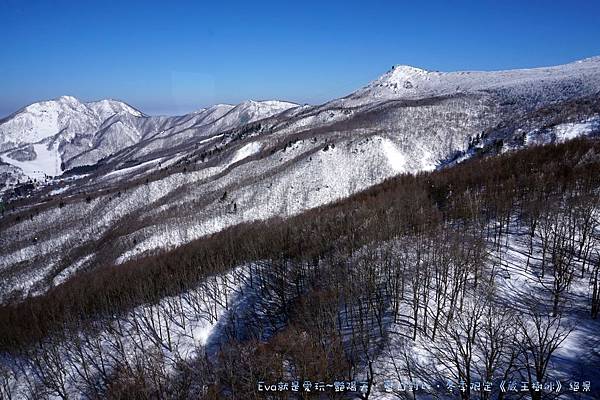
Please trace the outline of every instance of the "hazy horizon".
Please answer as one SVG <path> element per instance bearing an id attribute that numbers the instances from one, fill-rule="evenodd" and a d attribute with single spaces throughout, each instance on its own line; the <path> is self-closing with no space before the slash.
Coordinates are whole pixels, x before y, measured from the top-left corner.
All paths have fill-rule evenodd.
<path id="1" fill-rule="evenodd" d="M 279 99 L 299 103 L 318 104 L 345 95 L 378 77 L 395 64 L 406 64 L 433 70 L 494 70 L 556 65 L 600 54 L 600 27 L 595 21 L 600 5 L 585 1 L 544 3 L 508 1 L 498 4 L 463 1 L 459 3 L 429 2 L 427 8 L 417 4 L 341 2 L 307 3 L 302 6 L 264 2 L 252 5 L 243 3 L 212 4 L 180 3 L 172 5 L 156 2 L 103 3 L 102 8 L 96 5 L 41 1 L 24 3 L 10 0 L 0 3 L 0 33 L 8 40 L 0 59 L 0 119 L 33 102 L 71 95 L 85 101 L 111 98 L 123 101 L 150 115 L 170 115 L 183 114 L 217 103 L 235 104 L 245 100 Z"/>

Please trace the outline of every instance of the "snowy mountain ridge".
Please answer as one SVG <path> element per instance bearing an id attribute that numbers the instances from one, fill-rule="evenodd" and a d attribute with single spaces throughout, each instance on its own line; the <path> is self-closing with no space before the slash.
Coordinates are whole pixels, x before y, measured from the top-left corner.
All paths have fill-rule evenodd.
<path id="1" fill-rule="evenodd" d="M 65 131 L 74 134 L 85 132 L 100 126 L 103 121 L 115 114 L 126 113 L 139 117 L 143 115 L 141 112 L 122 102 L 114 100 L 103 100 L 94 102 L 84 103 L 72 96 L 62 96 L 55 99 L 31 104 L 18 111 L 0 122 L 0 148 L 5 149 L 23 144 L 35 143 Z"/>
<path id="2" fill-rule="evenodd" d="M 14 271 L 0 286 L 0 296 L 44 292 L 58 275 L 61 281 L 79 270 L 89 270 L 99 265 L 125 262 L 152 252 L 173 248 L 240 223 L 270 218 L 290 216 L 346 197 L 399 174 L 433 170 L 479 155 L 493 155 L 541 143 L 555 143 L 578 137 L 600 135 L 600 58 L 555 67 L 517 71 L 439 73 L 401 66 L 348 96 L 317 106 L 299 106 L 293 103 L 248 101 L 237 105 L 218 105 L 178 117 L 148 117 L 125 111 L 115 114 L 99 124 L 97 131 L 73 135 L 70 141 L 60 135 L 16 149 L 0 151 L 0 177 L 25 171 L 29 176 L 39 169 L 40 160 L 61 160 L 65 168 L 56 171 L 56 162 L 47 162 L 54 172 L 70 171 L 44 184 L 12 184 L 5 190 L 7 209 L 0 226 L 0 270 Z M 81 107 L 84 117 L 100 114 L 67 98 L 64 107 Z"/>
<path id="3" fill-rule="evenodd" d="M 179 117 L 151 117 L 120 101 L 108 99 L 84 103 L 72 96 L 62 96 L 57 99 L 35 103 L 25 107 L 0 122 L 0 160 L 13 166 L 13 178 L 4 182 L 15 182 L 26 176 L 30 178 L 41 178 L 60 175 L 63 170 L 84 165 L 92 165 L 104 158 L 140 142 L 144 137 L 161 136 L 167 137 L 185 129 L 213 124 L 207 131 L 220 131 L 264 118 L 296 106 L 294 103 L 275 101 L 247 101 L 236 106 L 220 104 Z M 24 159 L 23 155 L 25 150 L 28 155 Z"/>
<path id="4" fill-rule="evenodd" d="M 600 57 L 593 57 L 558 66 L 496 71 L 464 71 L 448 72 L 430 71 L 406 65 L 397 65 L 382 76 L 349 96 L 348 100 L 355 104 L 360 104 L 377 99 L 417 99 L 427 97 L 448 95 L 454 93 L 475 93 L 498 89 L 515 90 L 519 93 L 534 92 L 550 85 L 561 85 L 566 83 L 575 86 L 572 90 L 580 94 L 584 91 L 588 94 L 596 94 L 600 90 L 599 79 Z M 586 85 L 580 86 L 583 81 Z"/>

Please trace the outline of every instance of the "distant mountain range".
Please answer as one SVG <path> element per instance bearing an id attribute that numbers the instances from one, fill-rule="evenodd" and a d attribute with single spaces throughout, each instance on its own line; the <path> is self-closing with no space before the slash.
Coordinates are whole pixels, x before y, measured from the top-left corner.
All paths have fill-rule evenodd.
<path id="1" fill-rule="evenodd" d="M 600 132 L 600 58 L 596 57 L 556 67 L 493 72 L 433 72 L 407 66 L 397 66 L 366 86 L 345 97 L 315 107 L 279 101 L 250 101 L 235 105 L 218 105 L 179 117 L 149 116 L 122 102 L 112 100 L 84 103 L 70 96 L 33 104 L 0 121 L 0 186 L 6 209 L 0 228 L 0 271 L 12 271 L 0 285 L 0 297 L 42 292 L 79 270 L 92 269 L 97 265 L 122 262 L 148 252 L 171 248 L 239 223 L 276 216 L 287 216 L 343 198 L 398 174 L 434 170 L 479 154 L 496 154 L 534 144 L 557 142 Z"/>
<path id="2" fill-rule="evenodd" d="M 206 127 L 207 131 L 222 130 L 267 117 L 296 105 L 292 103 L 273 101 L 256 102 L 250 101 L 235 106 L 221 104 L 179 117 L 150 117 L 122 102 L 114 100 L 103 100 L 95 102 L 83 103 L 71 96 L 63 96 L 54 100 L 40 102 L 32 104 L 18 111 L 0 122 L 0 149 L 3 153 L 2 160 L 18 168 L 29 177 L 61 175 L 65 170 L 82 165 L 91 165 L 121 150 L 135 145 L 146 138 L 171 135 L 191 127 Z"/>

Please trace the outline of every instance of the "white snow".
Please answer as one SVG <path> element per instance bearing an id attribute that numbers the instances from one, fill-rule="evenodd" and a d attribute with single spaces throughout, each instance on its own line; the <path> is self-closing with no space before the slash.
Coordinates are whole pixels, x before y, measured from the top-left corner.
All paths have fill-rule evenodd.
<path id="1" fill-rule="evenodd" d="M 560 143 L 573 139 L 589 135 L 595 133 L 600 133 L 600 116 L 593 116 L 583 121 L 559 124 L 546 129 L 538 129 L 527 133 L 526 140 L 527 145 L 539 144 Z"/>
<path id="2" fill-rule="evenodd" d="M 13 159 L 6 155 L 0 156 L 1 160 L 21 169 L 25 174 L 31 178 L 42 178 L 46 175 L 51 176 L 59 176 L 62 172 L 60 168 L 61 160 L 58 150 L 52 146 L 50 148 L 45 144 L 41 143 L 33 144 L 34 150 L 36 154 L 36 159 L 29 161 L 18 161 Z"/>
<path id="3" fill-rule="evenodd" d="M 211 122 L 206 128 L 206 134 L 213 134 L 222 132 L 232 128 L 273 116 L 291 108 L 297 107 L 297 104 L 279 101 L 254 101 L 250 100 L 239 104 L 229 110 L 219 118 Z"/>
<path id="4" fill-rule="evenodd" d="M 108 99 L 98 101 L 85 103 L 85 105 L 95 111 L 99 115 L 102 120 L 105 120 L 113 115 L 121 112 L 125 112 L 130 114 L 136 117 L 140 117 L 144 115 L 139 111 L 130 106 L 125 103 L 119 101 Z"/>
<path id="5" fill-rule="evenodd" d="M 504 235 L 499 251 L 492 243 L 488 243 L 489 254 L 486 264 L 498 273 L 495 284 L 498 291 L 497 295 L 515 315 L 527 309 L 527 302 L 536 299 L 538 305 L 550 302 L 548 292 L 550 277 L 540 278 L 539 269 L 533 272 L 533 265 L 539 266 L 541 262 L 540 238 L 536 235 L 533 254 L 529 258 L 529 236 L 516 217 L 510 225 L 509 233 Z M 398 321 L 388 327 L 389 339 L 383 349 L 378 355 L 374 363 L 376 381 L 373 396 L 378 399 L 388 399 L 405 398 L 383 390 L 382 380 L 401 381 L 407 382 L 413 380 L 432 384 L 441 376 L 450 379 L 456 372 L 452 367 L 440 362 L 431 350 L 439 346 L 444 346 L 439 337 L 434 341 L 426 335 L 418 334 L 415 341 L 408 339 L 412 325 L 410 318 L 403 320 L 401 316 Z M 563 325 L 574 329 L 552 356 L 549 366 L 550 376 L 564 381 L 569 381 L 582 376 L 593 382 L 599 378 L 599 372 L 592 368 L 597 361 L 594 354 L 600 348 L 598 338 L 594 333 L 599 332 L 600 322 L 589 318 L 587 298 L 589 289 L 588 277 L 583 278 L 576 273 L 565 306 L 567 310 L 563 315 Z M 412 366 L 412 376 L 407 375 L 405 354 L 416 364 Z M 400 306 L 400 315 L 410 315 L 409 301 Z M 423 393 L 417 398 L 432 399 L 440 397 Z M 577 258 L 575 272 L 581 269 L 581 260 Z M 480 362 L 479 354 L 475 353 L 473 365 Z M 393 241 L 380 246 L 397 247 Z M 432 390 L 433 394 L 440 394 L 439 390 Z M 571 398 L 568 393 L 563 392 L 564 397 Z M 514 373 L 511 378 L 518 377 L 518 373 Z M 477 373 L 477 369 L 473 367 L 473 373 Z M 590 399 L 582 394 L 581 398 Z"/>
<path id="6" fill-rule="evenodd" d="M 447 72 L 429 71 L 405 65 L 397 65 L 378 79 L 347 97 L 331 103 L 342 103 L 348 105 L 358 105 L 365 104 L 379 100 L 400 99 L 416 99 L 458 93 L 474 93 L 489 90 L 501 89 L 526 93 L 541 92 L 541 88 L 555 88 L 557 94 L 561 93 L 560 87 L 562 83 L 570 82 L 565 88 L 563 95 L 567 95 L 566 90 L 575 90 L 593 95 L 600 89 L 600 58 L 592 58 L 559 66 L 501 71 L 469 71 Z M 582 79 L 586 81 L 586 85 L 578 86 Z"/>
<path id="7" fill-rule="evenodd" d="M 577 123 L 568 123 L 557 125 L 554 129 L 558 142 L 562 142 L 579 137 L 587 135 L 595 131 L 600 131 L 600 116 L 596 116 L 598 117 L 591 118 L 583 122 Z"/>
<path id="8" fill-rule="evenodd" d="M 144 162 L 141 163 L 130 167 L 127 167 L 115 170 L 105 175 L 105 177 L 111 177 L 115 175 L 123 175 L 149 165 L 156 164 L 157 164 L 162 161 L 162 158 L 157 158 L 159 159 L 155 159 Z"/>
<path id="9" fill-rule="evenodd" d="M 125 248 L 117 264 L 148 251 L 171 248 L 239 223 L 276 216 L 289 216 L 349 195 L 399 173 L 434 169 L 440 157 L 463 146 L 463 139 L 473 132 L 481 132 L 476 124 L 467 123 L 482 117 L 483 111 L 470 103 L 466 105 L 459 103 L 432 107 L 408 107 L 399 111 L 392 120 L 378 125 L 375 133 L 362 129 L 340 132 L 329 130 L 326 135 L 300 140 L 273 153 L 265 151 L 261 158 L 224 171 L 228 167 L 255 155 L 271 145 L 269 135 L 248 138 L 227 147 L 228 141 L 222 140 L 224 159 L 215 166 L 173 174 L 147 184 L 129 188 L 117 199 L 99 195 L 90 203 L 68 204 L 61 209 L 43 210 L 41 216 L 6 229 L 6 233 L 20 237 L 22 249 L 8 254 L 0 252 L 0 264 L 8 268 L 37 256 L 40 261 L 34 277 L 24 276 L 27 288 L 44 278 L 56 263 L 60 250 L 90 242 L 131 215 L 153 222 L 130 234 L 136 237 L 138 244 Z M 526 86 L 552 70 L 562 77 L 579 71 L 572 67 L 513 73 L 461 72 L 446 74 L 399 66 L 385 78 L 370 86 L 369 101 L 385 98 L 409 98 L 465 90 L 480 90 L 494 84 L 511 86 L 523 81 Z M 222 130 L 294 107 L 293 103 L 271 102 L 246 102 L 241 105 L 220 107 L 209 117 L 211 123 L 198 130 L 187 128 L 194 123 L 187 120 L 176 126 L 186 130 L 197 146 L 224 136 Z M 523 269 L 523 258 L 510 249 L 498 256 L 498 263 L 512 277 L 500 282 L 499 290 L 531 297 L 536 284 L 535 276 Z M 322 109 L 314 112 L 307 110 L 308 117 L 294 120 L 275 134 L 280 136 L 334 123 L 360 110 Z M 563 141 L 599 130 L 600 116 L 582 122 L 562 124 L 548 130 L 554 141 Z M 191 350 L 195 344 L 207 344 L 214 333 L 216 321 L 206 321 L 190 311 L 185 317 L 198 318 L 182 336 Z M 53 148 L 45 149 L 43 144 L 35 143 L 36 160 L 24 163 L 31 172 L 53 169 L 60 158 Z M 68 233 L 64 239 L 26 245 L 29 235 L 51 224 L 57 235 Z M 54 283 L 60 283 L 89 260 L 90 255 L 79 260 L 56 277 Z M 163 168 L 190 154 L 186 149 L 177 148 L 164 158 Z M 141 164 L 110 172 L 106 176 L 117 179 L 159 159 L 155 159 Z M 161 120 L 150 128 L 170 139 L 174 130 Z M 202 202 L 206 194 L 221 193 L 227 190 L 227 201 Z M 107 115 L 114 111 L 109 104 L 103 104 L 96 113 Z M 62 104 L 77 106 L 76 99 L 64 98 Z M 169 141 L 156 145 L 160 151 L 168 151 Z M 459 81 L 470 84 L 452 87 Z M 130 235 L 118 239 L 126 243 Z M 422 348 L 416 346 L 413 351 L 421 353 Z M 582 339 L 576 335 L 571 338 L 576 342 Z M 56 195 L 66 188 L 51 191 Z M 219 305 L 219 313 L 228 307 Z M 198 199 L 203 207 L 198 213 Z M 234 202 L 237 207 L 234 212 L 230 206 Z M 119 129 L 114 135 L 128 132 Z M 573 349 L 577 343 L 567 343 Z M 223 291 L 232 290 L 229 284 Z M 462 119 L 453 125 L 453 119 Z"/>
<path id="10" fill-rule="evenodd" d="M 395 172 L 399 173 L 406 171 L 406 157 L 396 146 L 393 142 L 388 139 L 382 139 L 382 148 L 385 156 L 389 164 Z"/>
<path id="11" fill-rule="evenodd" d="M 49 196 L 54 196 L 63 193 L 68 190 L 71 186 L 70 185 L 66 185 L 66 186 L 58 188 L 53 190 L 48 193 Z"/>
<path id="12" fill-rule="evenodd" d="M 290 115 L 303 115 L 302 118 L 286 120 L 270 133 L 261 133 L 242 141 L 226 142 L 231 137 L 218 129 L 231 126 L 239 126 L 241 117 L 252 119 L 295 106 L 291 103 L 277 102 L 248 102 L 235 106 L 217 106 L 214 110 L 219 117 L 217 123 L 186 130 L 190 148 L 179 147 L 171 151 L 170 123 L 182 128 L 192 123 L 177 117 L 175 123 L 167 118 L 148 120 L 148 132 L 165 132 L 165 138 L 152 149 L 165 156 L 161 167 L 166 169 L 173 163 L 192 154 L 194 145 L 206 145 L 197 152 L 211 149 L 205 144 L 213 140 L 223 150 L 223 159 L 208 168 L 199 163 L 185 173 L 169 173 L 163 178 L 127 190 L 117 199 L 102 195 L 95 197 L 91 204 L 67 204 L 61 211 L 46 210 L 26 228 L 33 232 L 41 229 L 50 217 L 57 232 L 77 231 L 82 243 L 89 242 L 131 215 L 139 215 L 143 221 L 157 221 L 143 226 L 136 233 L 137 244 L 127 243 L 117 262 L 122 262 L 147 251 L 171 248 L 238 223 L 277 216 L 288 216 L 334 201 L 371 186 L 399 173 L 431 170 L 451 151 L 465 149 L 466 138 L 482 131 L 480 121 L 489 109 L 478 103 L 453 99 L 440 105 L 398 108 L 393 115 L 376 126 L 376 130 L 363 128 L 336 131 L 335 126 L 324 135 L 294 143 L 291 148 L 271 154 L 265 150 L 286 135 L 309 130 L 313 127 L 325 127 L 376 106 L 352 109 L 297 107 L 289 111 Z M 430 82 L 437 73 L 406 67 L 396 69 L 390 79 L 400 82 L 407 76 Z M 108 182 L 93 174 L 88 184 L 110 183 L 142 170 L 144 163 L 108 173 Z M 228 191 L 228 202 L 212 201 L 206 194 Z M 556 67 L 560 75 L 576 74 L 572 66 Z M 240 162 L 262 151 L 261 158 L 251 162 Z M 22 222 L 8 232 L 17 233 L 25 228 Z M 77 104 L 71 98 L 62 100 L 62 105 Z M 457 76 L 471 77 L 472 73 L 452 73 Z M 573 127 L 569 127 L 563 135 L 572 135 Z M 187 212 L 198 209 L 198 201 L 202 204 L 201 212 Z M 23 246 L 28 246 L 27 239 L 19 238 Z M 37 249 L 41 261 L 46 254 Z M 232 163 L 238 163 L 237 167 L 226 170 Z M 533 75 L 546 74 L 544 68 Z M 131 158 L 146 159 L 134 153 Z M 170 218 L 182 212 L 184 217 Z M 194 115 L 205 114 L 210 108 Z M 133 147 L 133 152 L 145 147 Z M 233 201 L 238 208 L 233 212 Z M 94 224 L 81 223 L 92 220 Z"/>
<path id="13" fill-rule="evenodd" d="M 95 256 L 92 254 L 90 254 L 84 257 L 83 257 L 75 262 L 70 266 L 59 273 L 53 280 L 53 285 L 56 286 L 64 282 L 76 272 L 89 261 Z"/>
<path id="14" fill-rule="evenodd" d="M 260 142 L 252 142 L 245 145 L 237 151 L 232 159 L 229 164 L 230 165 L 249 157 L 257 153 L 261 150 L 261 146 Z"/>

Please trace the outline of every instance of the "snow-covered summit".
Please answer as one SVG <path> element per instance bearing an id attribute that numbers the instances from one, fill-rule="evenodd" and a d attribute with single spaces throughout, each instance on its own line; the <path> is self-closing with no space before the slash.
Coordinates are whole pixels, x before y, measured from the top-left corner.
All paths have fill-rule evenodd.
<path id="1" fill-rule="evenodd" d="M 126 113 L 138 117 L 143 116 L 141 112 L 122 102 L 114 100 L 106 100 L 84 103 L 72 96 L 62 96 L 55 99 L 33 103 L 23 108 L 0 122 L 0 149 L 6 149 L 26 144 L 35 143 L 54 136 L 60 133 L 66 138 L 73 138 L 75 134 L 86 133 L 92 133 L 101 126 L 103 122 L 112 116 L 119 113 Z"/>
<path id="2" fill-rule="evenodd" d="M 416 99 L 460 93 L 470 93 L 518 91 L 512 95 L 531 97 L 538 97 L 542 95 L 548 95 L 548 88 L 554 86 L 555 91 L 551 91 L 551 97 L 559 96 L 563 98 L 568 98 L 573 96 L 592 95 L 600 91 L 600 57 L 593 57 L 558 66 L 496 71 L 464 71 L 448 72 L 428 71 L 423 69 L 405 65 L 397 65 L 380 77 L 342 100 L 348 105 L 358 105 L 378 101 L 400 99 Z"/>
<path id="3" fill-rule="evenodd" d="M 122 102 L 114 100 L 103 100 L 85 103 L 73 96 L 61 96 L 51 100 L 36 102 L 25 107 L 0 122 L 0 160 L 18 168 L 30 177 L 36 177 L 40 174 L 54 176 L 62 174 L 61 166 L 67 160 L 96 146 L 95 143 L 103 142 L 109 149 L 96 158 L 91 158 L 92 163 L 99 158 L 122 148 L 123 143 L 127 144 L 139 141 L 139 136 L 133 127 L 132 119 L 138 119 L 144 116 L 141 112 Z M 108 139 L 107 131 L 104 127 L 107 122 L 116 122 L 110 129 L 114 138 Z M 29 154 L 26 160 L 14 150 L 25 151 Z"/>
<path id="4" fill-rule="evenodd" d="M 196 146 L 200 143 L 209 143 L 208 139 L 244 125 L 262 120 L 261 125 L 270 126 L 280 124 L 286 133 L 293 133 L 300 129 L 329 125 L 354 118 L 354 114 L 370 109 L 375 110 L 384 103 L 400 100 L 397 112 L 377 128 L 392 126 L 397 128 L 399 120 L 410 119 L 409 110 L 402 108 L 404 101 L 426 100 L 421 105 L 433 104 L 443 100 L 459 100 L 470 103 L 463 115 L 473 119 L 479 118 L 480 106 L 492 115 L 502 112 L 508 115 L 530 111 L 560 102 L 597 96 L 600 91 L 600 57 L 594 57 L 559 66 L 501 71 L 468 71 L 446 72 L 431 71 L 407 65 L 397 65 L 377 79 L 346 97 L 316 107 L 302 106 L 290 102 L 274 100 L 261 101 L 249 100 L 236 105 L 218 104 L 181 116 L 148 116 L 123 102 L 108 99 L 85 103 L 70 95 L 32 104 L 0 121 L 0 155 L 5 162 L 22 169 L 25 163 L 33 162 L 35 157 L 45 151 L 52 152 L 62 170 L 95 164 L 119 153 L 123 159 L 157 156 L 174 147 Z M 32 151 L 30 145 L 40 145 Z"/>
<path id="5" fill-rule="evenodd" d="M 402 82 L 406 79 L 409 79 L 417 77 L 424 77 L 431 72 L 423 69 L 407 65 L 395 65 L 386 73 L 378 80 L 382 83 L 397 83 Z"/>
<path id="6" fill-rule="evenodd" d="M 249 100 L 238 104 L 232 111 L 235 111 L 241 114 L 243 113 L 247 115 L 249 121 L 253 121 L 269 117 L 275 115 L 288 109 L 297 106 L 297 104 L 283 101 L 271 100 L 261 101 Z"/>
<path id="7" fill-rule="evenodd" d="M 63 96 L 56 99 L 34 103 L 23 108 L 7 118 L 0 123 L 0 148 L 15 147 L 24 143 L 34 143 L 57 134 L 69 126 L 74 129 L 88 129 L 96 125 L 100 122 L 94 112 L 89 109 L 75 98 L 70 96 Z"/>
<path id="8" fill-rule="evenodd" d="M 600 56 L 594 56 L 575 61 L 574 63 L 596 63 L 600 62 Z"/>
<path id="9" fill-rule="evenodd" d="M 104 120 L 110 117 L 115 114 L 122 113 L 128 113 L 136 117 L 141 117 L 145 115 L 138 110 L 134 108 L 123 102 L 115 100 L 109 99 L 99 100 L 101 101 L 89 102 L 85 104 L 97 113 Z"/>
<path id="10" fill-rule="evenodd" d="M 76 105 L 81 103 L 76 97 L 68 95 L 64 95 L 55 99 L 55 101 L 68 104 L 76 104 Z"/>
<path id="11" fill-rule="evenodd" d="M 60 175 L 60 169 L 56 171 L 56 164 L 66 169 L 84 165 L 91 165 L 126 148 L 137 144 L 145 138 L 162 138 L 160 142 L 147 142 L 151 149 L 159 150 L 195 136 L 204 136 L 225 131 L 241 125 L 276 115 L 297 105 L 293 103 L 278 101 L 247 101 L 237 105 L 217 104 L 182 116 L 166 117 L 151 117 L 123 102 L 111 99 L 88 102 L 83 102 L 73 96 L 62 96 L 52 100 L 37 102 L 23 108 L 0 122 L 0 159 L 24 171 L 32 170 L 27 164 L 35 164 L 40 153 L 51 152 L 53 158 L 51 175 Z M 36 144 L 35 151 L 30 151 L 30 160 L 17 161 L 11 157 L 14 151 Z M 35 171 L 40 169 L 36 163 Z"/>
<path id="12" fill-rule="evenodd" d="M 244 124 L 256 121 L 276 115 L 291 108 L 299 106 L 297 104 L 288 102 L 274 100 L 262 101 L 247 100 L 233 107 L 219 119 L 214 122 L 214 125 L 211 129 L 212 132 L 228 129 L 240 124 Z"/>

